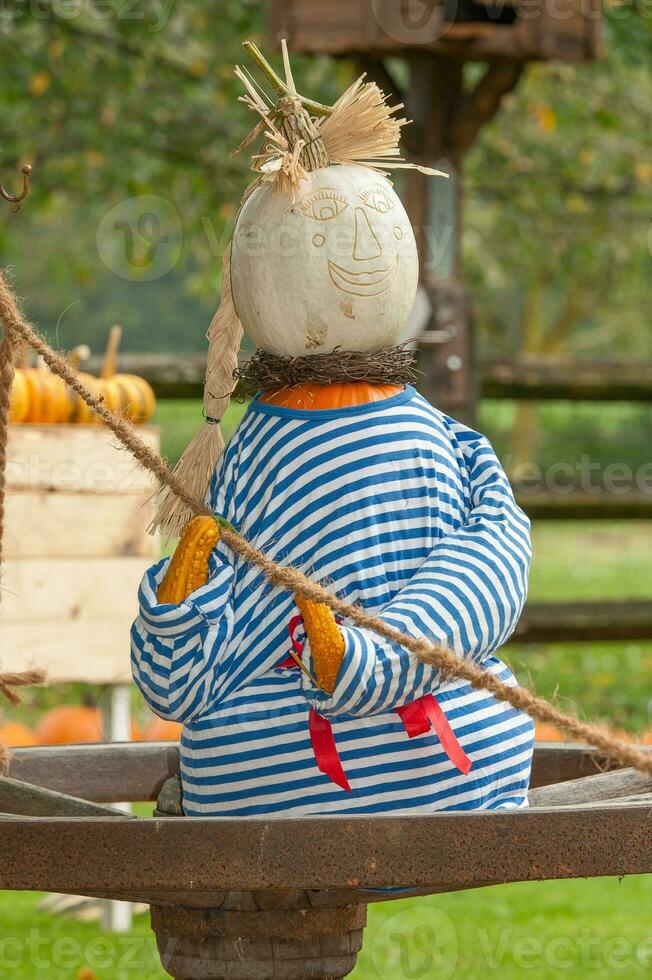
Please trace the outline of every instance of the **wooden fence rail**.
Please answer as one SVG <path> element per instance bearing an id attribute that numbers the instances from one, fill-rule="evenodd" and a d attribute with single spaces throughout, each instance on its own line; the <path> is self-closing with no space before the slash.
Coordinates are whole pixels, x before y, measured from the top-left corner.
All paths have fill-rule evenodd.
<path id="1" fill-rule="evenodd" d="M 179 772 L 179 747 L 177 743 L 142 743 L 138 742 L 44 746 L 14 749 L 8 774 L 12 778 L 57 792 L 69 794 L 99 803 L 154 801 L 167 780 Z M 541 786 L 591 775 L 610 768 L 600 754 L 585 746 L 560 743 L 537 743 L 534 752 L 532 786 Z"/>
<path id="2" fill-rule="evenodd" d="M 652 600 L 602 600 L 600 601 L 556 603 L 547 602 L 543 603 L 528 602 L 523 615 L 512 638 L 514 642 L 526 644 L 546 643 L 612 641 L 652 641 Z"/>
<path id="3" fill-rule="evenodd" d="M 588 362 L 534 361 L 490 361 L 482 367 L 483 396 L 493 398 L 550 399 L 554 398 L 652 401 L 652 364 L 600 364 Z M 586 492 L 571 486 L 559 488 L 555 491 L 516 485 L 518 502 L 530 517 L 537 520 L 652 519 L 652 492 L 626 487 L 626 492 Z M 160 399 L 201 398 L 207 357 L 202 354 L 126 354 L 119 356 L 118 367 L 120 371 L 138 374 L 147 379 Z M 89 362 L 89 370 L 97 372 L 102 367 L 98 357 Z"/>
<path id="4" fill-rule="evenodd" d="M 647 493 L 627 489 L 626 493 L 588 492 L 571 489 L 571 492 L 531 491 L 522 490 L 517 485 L 515 489 L 518 503 L 532 520 L 652 520 L 652 492 Z"/>
<path id="5" fill-rule="evenodd" d="M 484 362 L 482 366 L 482 394 L 484 398 L 526 400 L 625 401 L 652 402 L 652 363 L 614 363 L 549 359 L 521 359 Z"/>
<path id="6" fill-rule="evenodd" d="M 483 397 L 494 399 L 551 400 L 630 401 L 652 402 L 652 363 L 609 363 L 552 359 L 489 360 L 481 366 L 481 389 Z M 119 356 L 118 365 L 120 371 L 139 374 L 149 381 L 159 398 L 190 398 L 201 397 L 207 357 L 203 354 L 158 354 L 126 353 Z M 101 365 L 100 357 L 91 358 L 88 367 L 91 372 L 99 372 Z"/>

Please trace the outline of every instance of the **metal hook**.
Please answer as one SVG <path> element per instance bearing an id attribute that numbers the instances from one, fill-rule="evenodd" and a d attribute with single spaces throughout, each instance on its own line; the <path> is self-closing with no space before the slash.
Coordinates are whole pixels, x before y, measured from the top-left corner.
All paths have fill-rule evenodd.
<path id="1" fill-rule="evenodd" d="M 32 168 L 30 164 L 26 164 L 21 168 L 23 176 L 23 187 L 21 193 L 17 195 L 11 195 L 0 183 L 0 196 L 13 205 L 12 210 L 17 212 L 20 207 L 20 203 L 24 200 L 28 193 L 29 189 L 29 182 L 32 172 Z"/>

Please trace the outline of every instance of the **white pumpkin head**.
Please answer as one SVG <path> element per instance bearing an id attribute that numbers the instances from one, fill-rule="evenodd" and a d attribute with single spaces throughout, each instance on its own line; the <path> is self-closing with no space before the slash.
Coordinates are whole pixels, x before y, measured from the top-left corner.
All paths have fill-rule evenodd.
<path id="1" fill-rule="evenodd" d="M 247 198 L 240 211 L 234 232 L 231 262 L 233 302 L 245 331 L 258 348 L 276 356 L 289 357 L 332 352 L 336 346 L 346 350 L 374 351 L 397 343 L 414 301 L 418 278 L 418 258 L 415 240 L 407 214 L 389 182 L 367 167 L 352 165 L 332 165 L 307 173 L 294 200 L 268 183 L 261 183 Z"/>

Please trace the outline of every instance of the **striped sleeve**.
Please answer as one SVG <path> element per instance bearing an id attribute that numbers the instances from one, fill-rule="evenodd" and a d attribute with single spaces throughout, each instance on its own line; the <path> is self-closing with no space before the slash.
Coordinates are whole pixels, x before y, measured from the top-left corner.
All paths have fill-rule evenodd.
<path id="1" fill-rule="evenodd" d="M 404 589 L 380 611 L 380 618 L 393 627 L 419 638 L 427 638 L 451 648 L 460 657 L 480 662 L 505 642 L 517 624 L 526 597 L 530 555 L 529 521 L 516 504 L 507 479 L 487 439 L 449 419 L 449 434 L 468 477 L 468 514 L 463 524 L 440 540 Z M 368 715 L 389 710 L 436 690 L 442 679 L 437 669 L 420 663 L 401 646 L 391 644 L 363 628 L 342 627 L 345 643 L 344 659 L 333 695 L 328 695 L 303 678 L 304 695 L 322 715 Z M 312 670 L 308 643 L 303 656 Z"/>
<path id="2" fill-rule="evenodd" d="M 139 591 L 139 615 L 133 625 L 131 633 L 131 656 L 133 677 L 145 699 L 156 714 L 165 719 L 189 722 L 219 698 L 221 680 L 220 665 L 232 634 L 234 617 L 231 596 L 233 577 L 233 566 L 215 551 L 210 559 L 208 583 L 193 592 L 181 605 L 159 604 L 156 597 L 158 588 L 167 570 L 169 559 L 161 561 L 146 572 Z"/>

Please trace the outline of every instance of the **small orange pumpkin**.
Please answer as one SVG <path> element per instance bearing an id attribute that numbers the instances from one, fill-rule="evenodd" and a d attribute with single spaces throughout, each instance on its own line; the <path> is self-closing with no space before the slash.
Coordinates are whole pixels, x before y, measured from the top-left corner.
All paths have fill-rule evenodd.
<path id="1" fill-rule="evenodd" d="M 11 390 L 10 411 L 10 421 L 16 423 L 23 422 L 27 417 L 29 413 L 30 404 L 28 383 L 22 370 L 16 369 Z"/>
<path id="2" fill-rule="evenodd" d="M 559 731 L 551 725 L 543 722 L 535 721 L 535 740 L 548 742 L 553 741 L 563 741 L 563 737 Z"/>
<path id="3" fill-rule="evenodd" d="M 40 720 L 35 733 L 37 744 L 69 744 L 102 742 L 104 738 L 103 729 L 103 715 L 101 711 L 94 707 L 82 705 L 63 705 L 54 708 L 47 712 Z"/>
<path id="4" fill-rule="evenodd" d="M 155 716 L 150 721 L 143 732 L 142 737 L 143 741 L 177 741 L 180 739 L 183 726 L 177 722 L 165 720 Z"/>
<path id="5" fill-rule="evenodd" d="M 138 725 L 136 721 L 132 720 L 130 724 L 130 737 L 131 741 L 143 741 L 143 732 L 142 728 Z"/>
<path id="6" fill-rule="evenodd" d="M 27 726 L 19 722 L 11 721 L 5 721 L 0 727 L 0 743 L 10 747 L 17 747 L 34 746 L 38 744 L 36 737 Z"/>

